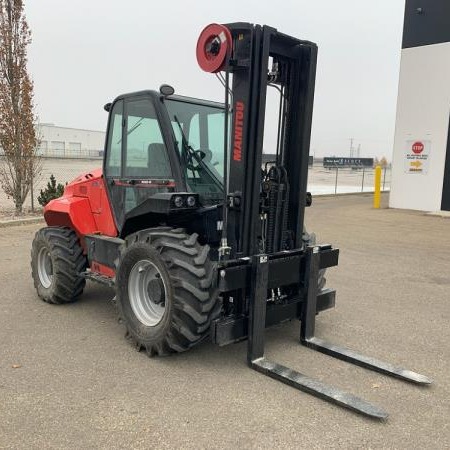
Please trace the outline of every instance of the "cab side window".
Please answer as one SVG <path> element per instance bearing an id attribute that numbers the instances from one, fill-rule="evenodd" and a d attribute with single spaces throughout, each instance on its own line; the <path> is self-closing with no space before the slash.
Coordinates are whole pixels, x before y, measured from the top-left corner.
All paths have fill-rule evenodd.
<path id="1" fill-rule="evenodd" d="M 164 143 L 162 135 L 155 111 L 150 99 L 137 99 L 126 102 L 126 126 L 127 132 L 125 160 L 126 161 L 124 173 L 125 177 L 135 178 L 161 178 L 166 179 L 172 177 L 172 173 L 169 159 L 167 149 Z"/>
<path id="2" fill-rule="evenodd" d="M 123 110 L 123 101 L 121 100 L 116 102 L 111 113 L 110 131 L 108 137 L 105 168 L 107 176 L 121 176 L 121 158 L 122 136 Z"/>

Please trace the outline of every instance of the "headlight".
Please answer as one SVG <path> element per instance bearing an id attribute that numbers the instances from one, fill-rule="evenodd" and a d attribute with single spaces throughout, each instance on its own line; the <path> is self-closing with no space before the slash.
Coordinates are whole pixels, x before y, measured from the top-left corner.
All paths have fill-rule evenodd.
<path id="1" fill-rule="evenodd" d="M 175 207 L 180 208 L 184 206 L 184 201 L 182 196 L 175 196 L 173 202 L 174 200 L 174 203 Z"/>
<path id="2" fill-rule="evenodd" d="M 193 196 L 188 196 L 186 200 L 187 206 L 190 207 L 194 207 L 196 204 L 196 198 Z"/>

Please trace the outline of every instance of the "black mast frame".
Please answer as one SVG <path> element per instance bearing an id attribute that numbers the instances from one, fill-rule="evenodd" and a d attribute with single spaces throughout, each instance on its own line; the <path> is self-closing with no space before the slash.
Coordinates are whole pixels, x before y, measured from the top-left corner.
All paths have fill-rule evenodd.
<path id="1" fill-rule="evenodd" d="M 357 365 L 417 384 L 428 384 L 432 381 L 424 376 L 326 342 L 315 336 L 316 313 L 335 306 L 335 291 L 331 289 L 318 290 L 319 270 L 338 265 L 339 250 L 327 245 L 305 247 L 302 239 L 307 192 L 308 163 L 316 71 L 317 47 L 314 43 L 297 39 L 280 33 L 272 27 L 240 23 L 226 24 L 231 33 L 233 40 L 232 54 L 227 69 L 233 75 L 230 162 L 227 199 L 228 223 L 225 235 L 231 250 L 229 259 L 218 262 L 219 290 L 225 298 L 232 299 L 236 307 L 234 314 L 215 320 L 211 327 L 212 342 L 222 345 L 248 338 L 247 361 L 251 368 L 301 390 L 373 418 L 384 419 L 388 415 L 383 410 L 359 398 L 306 376 L 296 371 L 267 360 L 264 356 L 264 333 L 267 326 L 287 320 L 297 318 L 301 320 L 299 339 L 302 345 Z M 287 228 L 293 232 L 293 248 L 267 254 L 260 251 L 258 240 L 261 224 L 261 173 L 269 57 L 280 63 L 281 71 L 276 81 L 280 88 L 286 105 L 281 126 L 281 154 L 277 157 L 286 171 L 290 189 Z M 268 301 L 268 291 L 284 286 L 296 287 L 291 295 L 280 304 Z"/>

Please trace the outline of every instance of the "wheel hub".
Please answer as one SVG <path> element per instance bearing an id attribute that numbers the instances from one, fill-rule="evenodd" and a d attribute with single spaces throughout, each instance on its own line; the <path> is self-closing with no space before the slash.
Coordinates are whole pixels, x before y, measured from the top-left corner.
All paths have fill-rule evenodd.
<path id="1" fill-rule="evenodd" d="M 165 298 L 165 290 L 164 285 L 161 279 L 155 279 L 157 278 L 150 280 L 147 287 L 147 292 L 149 296 L 149 298 L 153 299 L 153 301 L 155 304 L 164 306 Z"/>
<path id="2" fill-rule="evenodd" d="M 128 294 L 131 307 L 137 319 L 145 326 L 156 326 L 163 318 L 165 311 L 166 287 L 159 271 L 155 264 L 148 260 L 141 260 L 134 265 L 130 272 L 128 283 Z"/>
<path id="3" fill-rule="evenodd" d="M 51 256 L 49 251 L 47 247 L 42 247 L 39 251 L 37 261 L 37 266 L 39 279 L 43 287 L 47 289 L 50 287 L 53 281 L 53 265 Z"/>

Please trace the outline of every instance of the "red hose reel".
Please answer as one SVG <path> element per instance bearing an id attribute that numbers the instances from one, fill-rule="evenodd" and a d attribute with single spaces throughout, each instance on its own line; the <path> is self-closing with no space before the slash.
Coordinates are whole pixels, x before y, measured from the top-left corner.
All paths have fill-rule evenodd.
<path id="1" fill-rule="evenodd" d="M 207 72 L 216 73 L 222 70 L 225 66 L 228 58 L 231 52 L 232 44 L 232 38 L 231 33 L 228 28 L 223 25 L 213 23 L 205 27 L 201 33 L 197 42 L 196 53 L 198 63 L 201 69 Z"/>

